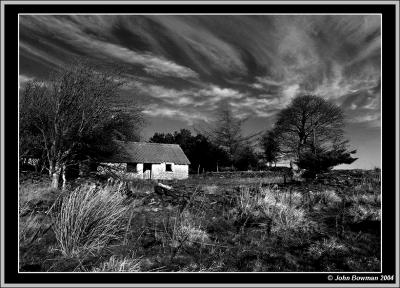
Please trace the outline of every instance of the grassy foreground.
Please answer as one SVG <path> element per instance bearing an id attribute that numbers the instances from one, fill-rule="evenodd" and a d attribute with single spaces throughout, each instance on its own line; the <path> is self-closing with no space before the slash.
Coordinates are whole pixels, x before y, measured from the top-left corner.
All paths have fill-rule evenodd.
<path id="1" fill-rule="evenodd" d="M 319 180 L 309 183 L 267 183 L 264 178 L 248 180 L 217 177 L 197 178 L 167 183 L 176 189 L 176 196 L 154 194 L 154 182 L 130 182 L 128 194 L 124 184 L 106 185 L 87 180 L 79 183 L 67 191 L 50 190 L 48 181 L 41 178 L 21 177 L 20 190 L 20 222 L 19 226 L 20 252 L 20 271 L 77 271 L 94 272 L 117 271 L 124 272 L 167 271 L 209 272 L 237 271 L 380 271 L 380 223 L 381 207 L 380 180 L 375 171 L 355 171 L 343 172 L 335 171 Z"/>

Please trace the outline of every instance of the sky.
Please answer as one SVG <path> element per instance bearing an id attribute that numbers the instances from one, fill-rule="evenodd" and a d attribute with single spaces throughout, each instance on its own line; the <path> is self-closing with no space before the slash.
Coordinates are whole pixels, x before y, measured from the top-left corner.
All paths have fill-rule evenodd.
<path id="1" fill-rule="evenodd" d="M 340 168 L 356 168 L 369 169 L 381 166 L 381 22 L 380 15 L 53 15 L 21 15 L 19 25 L 19 74 L 20 86 L 32 79 L 47 80 L 53 71 L 79 57 L 106 63 L 120 64 L 127 68 L 124 77 L 126 83 L 116 101 L 128 106 L 138 104 L 142 107 L 147 123 L 142 133 L 145 141 L 156 132 L 170 132 L 185 128 L 193 131 L 211 126 L 216 116 L 216 109 L 221 105 L 229 105 L 236 116 L 248 119 L 243 126 L 243 135 L 270 129 L 275 121 L 277 112 L 286 107 L 294 96 L 305 94 L 315 94 L 341 107 L 346 115 L 346 138 L 350 140 L 350 147 L 356 149 L 358 160 L 350 165 L 341 165 Z"/>

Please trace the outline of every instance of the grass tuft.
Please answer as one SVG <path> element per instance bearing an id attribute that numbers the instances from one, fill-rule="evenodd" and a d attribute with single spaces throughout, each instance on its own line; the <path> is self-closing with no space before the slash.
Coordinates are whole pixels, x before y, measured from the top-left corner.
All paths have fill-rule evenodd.
<path id="1" fill-rule="evenodd" d="M 77 188 L 64 198 L 61 203 L 59 211 L 55 217 L 54 222 L 54 229 L 56 237 L 63 255 L 73 257 L 91 254 L 99 251 L 114 241 L 121 240 L 126 230 L 129 206 L 124 204 L 124 198 L 118 190 L 112 186 L 107 186 L 103 188 L 96 188 L 94 185 L 90 186 L 85 185 Z"/>
<path id="2" fill-rule="evenodd" d="M 140 259 L 136 259 L 132 257 L 127 257 L 121 258 L 114 255 L 110 257 L 108 261 L 101 263 L 99 267 L 97 267 L 93 268 L 92 272 L 139 272 L 140 270 Z"/>

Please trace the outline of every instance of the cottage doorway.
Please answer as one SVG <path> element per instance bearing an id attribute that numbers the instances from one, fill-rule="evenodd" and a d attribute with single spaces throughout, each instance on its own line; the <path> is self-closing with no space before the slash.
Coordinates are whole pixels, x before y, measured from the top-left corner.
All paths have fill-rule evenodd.
<path id="1" fill-rule="evenodd" d="M 150 163 L 144 163 L 143 170 L 143 178 L 146 179 L 151 179 L 152 174 L 151 176 L 152 164 Z"/>

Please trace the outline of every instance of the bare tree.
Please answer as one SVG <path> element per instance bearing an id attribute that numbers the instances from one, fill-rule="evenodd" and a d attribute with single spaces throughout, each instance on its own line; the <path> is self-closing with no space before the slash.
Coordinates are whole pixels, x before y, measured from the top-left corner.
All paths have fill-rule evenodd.
<path id="1" fill-rule="evenodd" d="M 241 143 L 245 140 L 241 133 L 241 127 L 245 120 L 234 117 L 228 105 L 225 105 L 220 107 L 217 113 L 216 125 L 212 130 L 213 142 L 222 148 L 227 151 L 229 156 L 233 157 L 238 149 Z"/>
<path id="2" fill-rule="evenodd" d="M 65 67 L 54 75 L 49 82 L 29 82 L 22 91 L 20 99 L 20 138 L 30 134 L 40 138 L 40 147 L 44 153 L 52 181 L 52 187 L 58 188 L 60 179 L 67 166 L 72 164 L 75 159 L 85 158 L 82 154 L 90 150 L 90 145 L 103 140 L 105 131 L 109 135 L 121 120 L 119 114 L 112 110 L 109 104 L 111 99 L 117 96 L 120 87 L 124 84 L 119 70 L 102 70 L 86 63 L 80 63 Z"/>
<path id="3" fill-rule="evenodd" d="M 247 120 L 246 118 L 242 119 L 234 116 L 232 112 L 228 103 L 224 103 L 220 105 L 216 112 L 216 119 L 212 128 L 207 131 L 202 131 L 202 133 L 211 139 L 212 143 L 223 149 L 227 154 L 232 165 L 235 158 L 239 152 L 242 147 L 252 146 L 250 144 L 251 140 L 261 133 L 257 133 L 247 136 L 242 136 L 242 127 L 243 123 Z"/>
<path id="4" fill-rule="evenodd" d="M 304 156 L 312 154 L 314 158 L 323 161 L 329 153 L 330 167 L 343 163 L 350 163 L 357 160 L 348 156 L 356 151 L 347 151 L 346 148 L 348 141 L 344 139 L 344 115 L 341 108 L 319 97 L 312 95 L 305 95 L 294 98 L 290 104 L 278 114 L 277 121 L 274 130 L 278 140 L 280 149 L 286 156 L 298 162 L 305 163 Z"/>
<path id="5" fill-rule="evenodd" d="M 307 95 L 294 98 L 287 108 L 281 110 L 277 117 L 275 128 L 276 135 L 281 139 L 280 144 L 282 151 L 298 159 L 303 149 L 310 149 L 315 152 L 316 146 L 331 145 L 343 137 L 344 115 L 340 108 L 333 104 L 326 101 L 319 97 L 311 95 Z"/>

